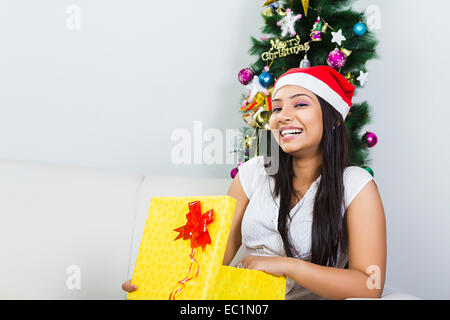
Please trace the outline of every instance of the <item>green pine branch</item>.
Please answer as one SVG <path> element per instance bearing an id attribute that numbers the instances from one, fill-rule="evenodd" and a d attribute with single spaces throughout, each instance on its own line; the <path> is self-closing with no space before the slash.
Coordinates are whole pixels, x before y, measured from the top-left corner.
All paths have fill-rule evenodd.
<path id="1" fill-rule="evenodd" d="M 301 0 L 279 0 L 283 8 L 290 8 L 294 14 L 302 14 L 302 18 L 296 22 L 295 31 L 300 36 L 302 45 L 309 40 L 310 48 L 307 54 L 312 66 L 321 65 L 326 65 L 329 53 L 337 47 L 337 43 L 332 43 L 332 30 L 336 32 L 341 29 L 346 39 L 339 48 L 344 48 L 351 51 L 343 68 L 339 70 L 341 74 L 351 73 L 354 78 L 353 82 L 357 90 L 362 87 L 356 79 L 361 71 L 367 72 L 366 63 L 370 60 L 379 58 L 376 49 L 378 45 L 378 41 L 373 33 L 369 29 L 364 36 L 360 37 L 354 34 L 353 27 L 358 22 L 366 23 L 364 12 L 359 12 L 350 8 L 355 0 L 310 0 L 308 14 L 304 14 Z M 367 101 L 359 104 L 354 104 L 346 120 L 347 129 L 351 138 L 350 157 L 351 163 L 361 166 L 370 164 L 369 151 L 361 139 L 362 135 L 361 129 L 370 123 L 370 109 Z M 261 13 L 263 24 L 260 31 L 268 38 L 266 40 L 250 37 L 250 43 L 249 54 L 256 59 L 250 67 L 254 70 L 256 74 L 260 74 L 271 61 L 263 61 L 261 57 L 264 52 L 268 52 L 272 46 L 270 40 L 280 39 L 282 41 L 292 38 L 281 39 L 281 29 L 276 23 L 283 18 L 275 12 L 273 16 L 267 17 Z M 306 52 L 301 52 L 297 55 L 290 55 L 276 59 L 270 67 L 270 71 L 276 79 L 290 68 L 297 67 Z M 316 42 L 310 41 L 310 32 L 319 15 L 329 26 L 326 32 L 322 34 L 322 41 Z M 246 113 L 241 111 L 242 115 Z"/>

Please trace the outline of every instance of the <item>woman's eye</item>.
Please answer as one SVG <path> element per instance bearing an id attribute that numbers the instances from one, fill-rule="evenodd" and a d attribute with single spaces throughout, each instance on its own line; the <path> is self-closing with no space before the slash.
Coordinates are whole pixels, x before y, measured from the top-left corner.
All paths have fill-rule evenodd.
<path id="1" fill-rule="evenodd" d="M 279 107 L 275 107 L 271 110 L 274 112 L 279 112 L 283 109 Z M 296 108 L 299 107 L 307 106 L 309 104 L 300 103 L 295 105 Z"/>

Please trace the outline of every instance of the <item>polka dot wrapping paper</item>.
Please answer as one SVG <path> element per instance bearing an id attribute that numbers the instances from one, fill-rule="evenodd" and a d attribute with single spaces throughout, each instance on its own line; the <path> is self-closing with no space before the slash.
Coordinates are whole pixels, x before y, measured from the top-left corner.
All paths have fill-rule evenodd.
<path id="1" fill-rule="evenodd" d="M 285 300 L 286 278 L 274 276 L 261 271 L 250 270 L 227 266 L 221 266 L 218 278 L 217 277 L 215 300 Z"/>
<path id="2" fill-rule="evenodd" d="M 127 295 L 127 299 L 131 300 L 148 299 L 164 300 L 168 299 L 179 281 L 187 277 L 191 261 L 190 257 L 191 249 L 191 240 L 174 240 L 180 233 L 173 230 L 187 224 L 186 214 L 189 212 L 188 203 L 195 201 L 200 201 L 202 214 L 211 209 L 214 209 L 214 221 L 207 225 L 207 229 L 211 238 L 211 244 L 206 245 L 204 250 L 200 247 L 196 248 L 195 258 L 199 266 L 198 275 L 189 281 L 185 282 L 183 289 L 175 295 L 177 300 L 197 300 L 268 299 L 273 300 L 285 298 L 286 279 L 282 277 L 276 277 L 260 271 L 248 270 L 225 266 L 222 264 L 236 203 L 235 199 L 230 196 L 199 196 L 195 197 L 152 197 L 131 283 L 138 286 L 138 290 Z"/>

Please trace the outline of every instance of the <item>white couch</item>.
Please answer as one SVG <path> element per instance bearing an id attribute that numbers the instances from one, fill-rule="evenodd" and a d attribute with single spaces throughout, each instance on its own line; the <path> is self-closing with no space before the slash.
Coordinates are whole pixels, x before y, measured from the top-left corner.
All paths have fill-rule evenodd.
<path id="1" fill-rule="evenodd" d="M 123 299 L 127 296 L 121 289 L 122 282 L 131 278 L 151 197 L 156 196 L 181 196 L 226 195 L 231 179 L 204 178 L 154 175 L 150 176 L 111 170 L 5 159 L 0 159 L 0 210 L 1 214 L 0 233 L 0 299 Z M 386 285 L 383 299 L 410 299 L 415 297 L 395 292 Z M 246 252 L 240 250 L 234 262 Z M 78 279 L 80 286 L 73 285 Z"/>

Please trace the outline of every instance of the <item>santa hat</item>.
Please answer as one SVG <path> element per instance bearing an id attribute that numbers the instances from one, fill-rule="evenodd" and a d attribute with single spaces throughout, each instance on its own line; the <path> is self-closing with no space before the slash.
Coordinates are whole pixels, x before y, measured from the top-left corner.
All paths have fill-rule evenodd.
<path id="1" fill-rule="evenodd" d="M 332 105 L 336 110 L 340 112 L 344 119 L 344 121 L 352 105 L 352 98 L 356 87 L 348 81 L 344 76 L 334 69 L 325 65 L 307 68 L 292 68 L 278 78 L 275 84 L 272 96 L 273 97 L 280 88 L 287 85 L 295 85 L 300 86 L 310 91 L 319 96 Z"/>

